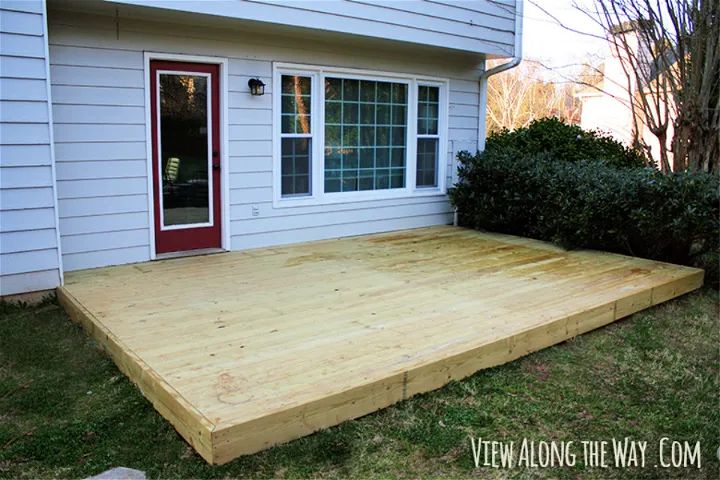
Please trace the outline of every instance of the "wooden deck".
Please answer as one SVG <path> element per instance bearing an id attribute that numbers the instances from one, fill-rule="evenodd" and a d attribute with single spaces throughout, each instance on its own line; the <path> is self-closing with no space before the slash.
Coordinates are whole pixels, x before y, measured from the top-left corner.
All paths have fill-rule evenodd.
<path id="1" fill-rule="evenodd" d="M 58 295 L 65 308 L 107 351 L 156 408 L 209 463 L 221 463 L 385 407 L 417 393 L 429 391 L 482 369 L 509 361 L 596 328 L 637 311 L 696 289 L 702 284 L 703 271 L 650 261 L 591 251 L 565 252 L 543 242 L 450 227 L 430 228 L 248 251 L 176 259 L 68 273 Z"/>

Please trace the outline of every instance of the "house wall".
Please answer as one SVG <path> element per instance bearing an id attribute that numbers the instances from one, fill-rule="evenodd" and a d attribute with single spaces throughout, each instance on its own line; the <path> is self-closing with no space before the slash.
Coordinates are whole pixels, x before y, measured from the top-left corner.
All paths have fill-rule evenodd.
<path id="1" fill-rule="evenodd" d="M 609 55 L 605 59 L 603 67 L 603 80 L 599 91 L 582 95 L 581 127 L 585 129 L 597 129 L 609 133 L 617 140 L 628 146 L 632 144 L 635 129 L 628 90 L 638 91 L 637 79 L 633 75 L 629 79 L 625 71 L 631 68 L 628 64 L 627 53 L 610 43 Z M 660 145 L 656 136 L 650 131 L 647 121 L 640 116 L 638 126 L 640 137 L 650 148 L 651 157 L 659 167 L 661 163 Z M 652 53 L 648 52 L 645 43 L 639 41 L 636 32 L 632 31 L 623 34 L 631 50 L 635 52 L 636 58 L 645 59 L 646 65 L 650 68 Z M 673 131 L 674 108 L 671 104 L 669 108 L 668 147 L 671 142 Z M 653 95 L 648 89 L 644 87 L 642 95 Z M 672 168 L 673 162 L 672 153 L 669 151 L 669 160 Z"/>
<path id="2" fill-rule="evenodd" d="M 633 128 L 630 106 L 630 98 L 628 92 L 628 81 L 623 64 L 627 62 L 622 53 L 611 44 L 609 51 L 603 65 L 603 80 L 599 91 L 589 93 L 582 97 L 581 127 L 585 129 L 597 129 L 609 133 L 617 140 L 628 146 L 632 142 Z M 637 38 L 631 33 L 627 33 L 626 37 L 629 44 L 637 46 Z"/>
<path id="3" fill-rule="evenodd" d="M 0 4 L 0 296 L 54 288 L 61 282 L 56 223 L 51 121 L 46 66 L 47 38 L 45 24 L 45 3 L 41 0 L 15 1 L 3 0 Z"/>
<path id="4" fill-rule="evenodd" d="M 56 145 L 60 225 L 64 265 L 69 270 L 148 260 L 151 256 L 146 151 L 144 51 L 221 56 L 229 59 L 229 159 L 230 181 L 229 212 L 232 250 L 447 223 L 452 221 L 452 210 L 446 195 L 394 199 L 289 208 L 274 208 L 272 190 L 272 61 L 340 66 L 448 77 L 450 81 L 450 104 L 448 162 L 452 162 L 457 151 L 476 149 L 478 114 L 478 63 L 404 52 L 381 51 L 274 36 L 246 36 L 241 32 L 124 20 L 118 25 L 113 18 L 58 11 L 50 13 L 50 54 Z M 267 85 L 265 96 L 253 97 L 248 93 L 247 80 L 258 75 Z M 253 205 L 259 208 L 259 216 L 252 215 Z"/>
<path id="5" fill-rule="evenodd" d="M 439 1 L 411 0 L 397 1 L 337 0 L 329 1 L 307 0 L 234 0 L 230 1 L 146 0 L 116 0 L 119 4 L 154 6 L 165 9 L 273 23 L 325 31 L 366 36 L 502 56 L 512 56 L 514 52 L 514 30 L 515 0 L 453 0 Z"/>
<path id="6" fill-rule="evenodd" d="M 632 141 L 633 125 L 629 107 L 624 103 L 615 97 L 605 94 L 599 94 L 595 95 L 582 97 L 581 128 L 591 130 L 598 129 L 611 135 L 612 137 L 628 146 Z"/>

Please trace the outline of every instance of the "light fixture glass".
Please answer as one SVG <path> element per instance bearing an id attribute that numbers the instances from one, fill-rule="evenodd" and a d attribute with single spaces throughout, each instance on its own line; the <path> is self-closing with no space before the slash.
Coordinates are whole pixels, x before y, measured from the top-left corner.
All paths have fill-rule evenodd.
<path id="1" fill-rule="evenodd" d="M 260 96 L 264 94 L 264 90 L 265 84 L 258 78 L 252 78 L 248 81 L 248 85 L 250 89 L 250 93 L 255 96 Z"/>

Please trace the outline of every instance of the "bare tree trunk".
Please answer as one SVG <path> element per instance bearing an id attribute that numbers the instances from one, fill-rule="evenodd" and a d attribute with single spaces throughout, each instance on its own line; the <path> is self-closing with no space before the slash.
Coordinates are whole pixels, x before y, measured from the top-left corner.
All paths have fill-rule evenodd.
<path id="1" fill-rule="evenodd" d="M 667 144 L 667 129 L 657 132 L 653 132 L 656 137 L 660 143 L 661 146 L 660 151 L 660 168 L 663 173 L 670 173 L 672 170 L 669 160 L 668 150 L 666 146 Z"/>

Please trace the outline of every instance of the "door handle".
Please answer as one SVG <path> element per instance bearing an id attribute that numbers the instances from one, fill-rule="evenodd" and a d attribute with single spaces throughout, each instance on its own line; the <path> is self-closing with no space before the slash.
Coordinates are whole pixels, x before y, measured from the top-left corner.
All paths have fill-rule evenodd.
<path id="1" fill-rule="evenodd" d="M 221 169 L 221 165 L 219 164 L 213 164 L 212 166 L 213 170 L 219 170 Z"/>

